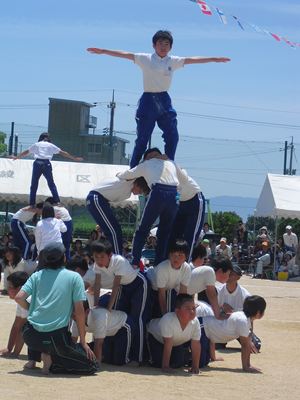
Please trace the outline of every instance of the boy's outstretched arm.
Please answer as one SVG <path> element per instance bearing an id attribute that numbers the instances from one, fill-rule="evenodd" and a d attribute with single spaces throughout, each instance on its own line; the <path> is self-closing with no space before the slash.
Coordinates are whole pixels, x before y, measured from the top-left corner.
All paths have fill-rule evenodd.
<path id="1" fill-rule="evenodd" d="M 134 59 L 134 53 L 127 52 L 118 50 L 114 50 L 95 48 L 88 48 L 87 51 L 91 53 L 96 54 L 102 55 L 102 54 L 116 57 L 128 59 L 133 61 Z"/>
<path id="2" fill-rule="evenodd" d="M 251 343 L 250 345 L 251 340 L 250 337 L 244 337 L 240 336 L 241 349 L 241 353 L 242 367 L 245 372 L 250 372 L 259 373 L 262 371 L 261 370 L 257 368 L 252 366 L 250 363 L 251 347 Z"/>
<path id="3" fill-rule="evenodd" d="M 197 56 L 193 57 L 186 57 L 184 61 L 184 65 L 191 64 L 205 63 L 216 62 L 218 63 L 221 62 L 225 63 L 231 61 L 231 59 L 226 57 L 204 57 Z"/>

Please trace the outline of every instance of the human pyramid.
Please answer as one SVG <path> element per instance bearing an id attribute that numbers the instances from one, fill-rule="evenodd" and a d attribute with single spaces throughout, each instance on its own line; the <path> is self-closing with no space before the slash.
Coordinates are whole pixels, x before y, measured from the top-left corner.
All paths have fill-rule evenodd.
<path id="1" fill-rule="evenodd" d="M 93 263 L 89 269 L 81 259 L 69 257 L 72 234 L 72 221 L 68 212 L 61 204 L 53 178 L 50 160 L 57 153 L 77 161 L 81 161 L 52 144 L 47 134 L 42 134 L 39 141 L 15 158 L 23 157 L 30 153 L 34 153 L 34 160 L 29 206 L 16 213 L 13 219 L 12 228 L 15 243 L 21 248 L 24 260 L 32 257 L 31 246 L 25 224 L 36 213 L 43 215 L 36 229 L 36 244 L 39 260 L 39 269 L 29 277 L 22 271 L 15 271 L 7 277 L 8 291 L 18 304 L 17 316 L 23 320 L 22 334 L 28 349 L 26 368 L 33 368 L 42 360 L 44 373 L 66 373 L 91 374 L 100 369 L 103 362 L 119 365 L 135 362 L 141 365 L 148 363 L 169 373 L 175 368 L 188 367 L 190 372 L 196 374 L 211 361 L 217 361 L 214 344 L 239 339 L 242 347 L 241 355 L 243 371 L 258 372 L 250 363 L 250 353 L 256 351 L 251 334 L 254 320 L 263 317 L 266 301 L 261 296 L 244 296 L 238 310 L 229 309 L 227 304 L 219 304 L 216 280 L 224 284 L 234 273 L 236 286 L 241 273 L 227 258 L 215 258 L 210 265 L 204 265 L 207 258 L 205 247 L 197 242 L 204 221 L 205 199 L 198 184 L 174 162 L 178 138 L 176 114 L 167 91 L 170 87 L 173 71 L 188 64 L 231 61 L 224 57 L 182 57 L 168 56 L 174 41 L 169 31 L 158 31 L 152 38 L 154 51 L 153 55 L 95 48 L 89 48 L 88 52 L 124 58 L 134 61 L 143 70 L 144 90 L 136 113 L 137 136 L 129 170 L 118 174 L 114 180 L 102 183 L 87 195 L 87 209 L 104 232 L 105 239 L 94 241 L 91 246 Z M 122 231 L 110 205 L 128 199 L 132 193 L 146 195 L 147 199 L 132 245 L 132 263 L 122 256 Z M 143 248 L 150 230 L 158 218 L 157 242 L 154 266 L 142 271 L 140 262 Z M 52 197 L 42 204 L 36 204 L 36 191 L 41 173 L 46 177 Z M 158 148 L 147 148 L 155 123 L 161 128 L 165 145 L 164 155 Z M 17 354 L 17 340 L 9 342 L 7 353 L 13 353 L 13 342 Z M 93 342 L 87 345 L 86 332 L 92 333 Z M 206 302 L 198 301 L 198 293 L 206 294 Z M 67 258 L 67 268 L 63 267 Z"/>

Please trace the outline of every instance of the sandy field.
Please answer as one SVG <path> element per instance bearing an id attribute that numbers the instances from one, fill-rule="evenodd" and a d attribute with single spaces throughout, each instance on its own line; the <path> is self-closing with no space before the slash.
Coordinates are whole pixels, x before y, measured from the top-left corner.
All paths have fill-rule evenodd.
<path id="1" fill-rule="evenodd" d="M 262 369 L 262 374 L 242 373 L 239 346 L 236 341 L 230 343 L 227 350 L 221 351 L 225 361 L 212 363 L 197 376 L 192 376 L 182 370 L 173 375 L 162 374 L 159 370 L 148 367 L 112 367 L 104 364 L 101 372 L 89 377 L 65 376 L 41 376 L 39 368 L 33 371 L 23 371 L 26 355 L 25 346 L 19 359 L 10 359 L 0 358 L 0 400 L 34 399 L 63 399 L 98 399 L 131 399 L 198 399 L 212 400 L 217 399 L 262 399 L 266 400 L 287 399 L 298 399 L 300 390 L 300 283 L 262 280 L 253 280 L 245 276 L 240 282 L 253 294 L 257 294 L 265 297 L 267 302 L 267 310 L 264 318 L 255 324 L 255 332 L 262 340 L 262 350 L 260 354 L 252 356 L 252 364 Z M 0 296 L 0 314 L 1 318 L 0 347 L 5 347 L 12 322 L 14 318 L 15 303 L 6 296 Z"/>

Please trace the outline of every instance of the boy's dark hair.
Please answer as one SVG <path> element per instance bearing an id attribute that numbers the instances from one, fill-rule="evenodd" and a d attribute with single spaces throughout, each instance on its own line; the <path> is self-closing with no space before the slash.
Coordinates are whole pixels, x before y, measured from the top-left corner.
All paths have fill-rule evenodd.
<path id="1" fill-rule="evenodd" d="M 171 242 L 170 247 L 169 245 L 168 253 L 181 252 L 185 254 L 186 258 L 188 257 L 190 249 L 188 244 L 187 241 L 180 239 L 176 239 L 175 241 Z"/>
<path id="2" fill-rule="evenodd" d="M 152 38 L 152 41 L 153 45 L 156 45 L 157 41 L 162 39 L 163 40 L 168 40 L 170 44 L 171 49 L 172 48 L 173 42 L 173 38 L 171 32 L 166 30 L 160 30 L 156 32 Z"/>
<path id="3" fill-rule="evenodd" d="M 8 262 L 8 261 L 5 255 L 7 252 L 11 252 L 13 255 L 13 259 L 12 263 L 14 267 L 15 266 L 20 262 L 22 258 L 21 251 L 18 246 L 10 246 L 6 248 L 4 254 L 4 261 L 6 265 Z"/>
<path id="4" fill-rule="evenodd" d="M 46 198 L 45 202 L 46 202 L 52 205 L 57 204 L 54 200 L 54 198 L 53 197 L 49 197 L 47 198 Z"/>
<path id="5" fill-rule="evenodd" d="M 175 301 L 175 309 L 177 308 L 181 308 L 185 303 L 190 302 L 194 302 L 194 297 L 192 295 L 186 294 L 178 294 Z"/>
<path id="6" fill-rule="evenodd" d="M 259 311 L 261 315 L 265 312 L 266 306 L 266 302 L 264 298 L 260 296 L 257 295 L 247 296 L 246 298 L 243 305 L 243 311 L 248 318 L 251 317 L 255 316 Z"/>
<path id="7" fill-rule="evenodd" d="M 38 142 L 45 141 L 51 142 L 51 140 L 50 135 L 46 132 L 42 132 L 44 133 L 40 134 L 38 141 Z"/>
<path id="8" fill-rule="evenodd" d="M 24 271 L 17 271 L 11 274 L 7 277 L 7 281 L 11 283 L 14 288 L 17 288 L 23 286 L 29 277 L 29 275 Z"/>
<path id="9" fill-rule="evenodd" d="M 214 258 L 212 261 L 211 265 L 215 271 L 222 269 L 223 274 L 229 270 L 231 271 L 233 268 L 232 263 L 228 258 L 224 257 L 220 256 L 222 257 Z"/>
<path id="10" fill-rule="evenodd" d="M 44 203 L 44 205 L 42 211 L 42 219 L 49 218 L 49 217 L 54 218 L 55 216 L 55 214 L 54 209 L 52 205 L 48 203 Z"/>
<path id="11" fill-rule="evenodd" d="M 153 152 L 157 152 L 161 155 L 162 155 L 161 151 L 156 147 L 152 148 L 150 148 L 146 150 L 143 156 L 143 162 L 149 154 Z"/>
<path id="12" fill-rule="evenodd" d="M 199 243 L 194 248 L 192 254 L 192 261 L 194 261 L 198 258 L 202 259 L 206 257 L 207 257 L 207 252 L 206 247 Z"/>
<path id="13" fill-rule="evenodd" d="M 97 240 L 91 243 L 91 252 L 94 253 L 104 253 L 108 255 L 112 253 L 113 252 L 113 248 L 111 243 L 107 240 Z"/>
<path id="14" fill-rule="evenodd" d="M 135 184 L 140 187 L 142 191 L 145 195 L 149 194 L 150 190 L 150 189 L 145 179 L 143 178 L 145 177 L 138 177 L 140 178 L 136 178 L 134 181 Z"/>
<path id="15" fill-rule="evenodd" d="M 86 260 L 83 257 L 75 255 L 67 262 L 66 269 L 68 269 L 74 271 L 78 268 L 79 269 L 86 272 L 88 269 L 88 264 Z"/>

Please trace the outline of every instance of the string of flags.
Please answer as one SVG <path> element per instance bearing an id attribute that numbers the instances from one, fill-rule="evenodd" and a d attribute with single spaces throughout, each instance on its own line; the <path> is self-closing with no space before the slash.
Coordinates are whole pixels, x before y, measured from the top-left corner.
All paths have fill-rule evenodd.
<path id="1" fill-rule="evenodd" d="M 278 42 L 282 42 L 288 45 L 293 48 L 300 47 L 300 43 L 290 41 L 290 40 L 283 36 L 269 31 L 256 25 L 242 20 L 234 15 L 226 15 L 220 8 L 213 6 L 209 5 L 206 0 L 190 0 L 198 5 L 202 13 L 207 16 L 213 16 L 214 11 L 224 25 L 228 25 L 228 18 L 231 17 L 239 27 L 241 30 L 245 31 L 245 27 L 246 25 L 253 29 L 257 33 L 268 35 L 274 39 Z"/>

